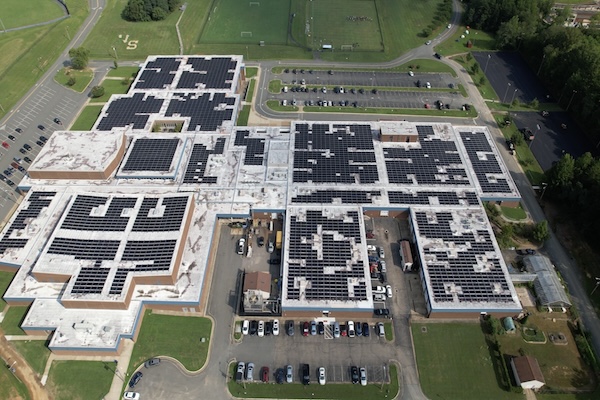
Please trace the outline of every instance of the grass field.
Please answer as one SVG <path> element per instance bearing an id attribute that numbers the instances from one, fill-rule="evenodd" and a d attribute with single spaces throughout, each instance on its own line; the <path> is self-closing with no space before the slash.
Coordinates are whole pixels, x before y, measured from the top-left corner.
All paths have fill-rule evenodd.
<path id="1" fill-rule="evenodd" d="M 29 400 L 30 398 L 26 387 L 20 380 L 16 378 L 14 374 L 3 364 L 0 369 L 0 399 L 24 399 Z"/>
<path id="2" fill-rule="evenodd" d="M 103 105 L 90 105 L 92 106 L 87 106 L 82 110 L 77 119 L 70 128 L 71 131 L 86 131 L 91 129 L 99 115 L 102 109 Z"/>
<path id="3" fill-rule="evenodd" d="M 6 312 L 3 320 L 1 324 L 2 329 L 6 335 L 25 335 L 25 332 L 19 327 L 26 314 L 30 306 L 10 306 Z"/>
<path id="4" fill-rule="evenodd" d="M 116 69 L 111 69 L 106 76 L 109 77 L 135 78 L 138 72 L 139 72 L 139 68 L 137 67 L 132 67 L 127 66 L 123 67 L 119 67 Z"/>
<path id="5" fill-rule="evenodd" d="M 532 185 L 541 185 L 542 182 L 547 182 L 544 172 L 529 148 L 527 142 L 516 145 L 515 152 L 516 156 L 526 176 Z M 520 133 L 514 123 L 508 126 L 500 129 L 506 139 L 510 138 L 516 133 L 520 134 Z"/>
<path id="6" fill-rule="evenodd" d="M 0 16 L 4 29 L 8 29 L 49 21 L 60 17 L 66 14 L 65 10 L 55 1 L 49 0 L 29 0 L 25 1 L 19 0 L 2 0 L 0 3 Z"/>
<path id="7" fill-rule="evenodd" d="M 81 70 L 81 71 L 68 68 L 63 68 L 58 71 L 54 78 L 56 82 L 77 92 L 82 93 L 86 89 L 93 78 L 94 74 L 91 69 Z M 72 76 L 76 81 L 74 85 L 70 86 L 68 84 L 69 80 Z"/>
<path id="8" fill-rule="evenodd" d="M 216 0 L 207 22 L 200 38 L 200 43 L 257 43 L 261 41 L 270 44 L 287 44 L 288 33 L 290 0 Z"/>
<path id="9" fill-rule="evenodd" d="M 519 203 L 519 207 L 500 207 L 502 214 L 508 218 L 516 221 L 523 220 L 527 217 L 527 215 Z"/>
<path id="10" fill-rule="evenodd" d="M 512 400 L 522 400 L 524 395 L 504 391 L 498 385 L 489 350 L 479 324 L 475 323 L 443 323 L 441 324 L 412 324 L 412 332 L 421 386 L 424 393 L 429 399 L 442 399 L 481 400 L 483 393 L 486 400 Z M 421 327 L 426 327 L 426 334 L 422 331 Z"/>
<path id="11" fill-rule="evenodd" d="M 460 37 L 465 34 L 466 26 L 461 26 L 453 36 L 437 46 L 435 46 L 435 49 L 440 55 L 447 56 L 475 51 L 495 51 L 495 38 L 488 33 L 480 30 L 470 29 L 469 34 L 462 38 Z M 470 39 L 472 43 L 472 47 L 468 49 L 467 43 Z"/>
<path id="12" fill-rule="evenodd" d="M 67 400 L 96 399 L 102 399 L 108 393 L 114 374 L 114 364 L 94 361 L 70 361 L 53 361 L 49 374 L 47 386 L 55 399 Z"/>
<path id="13" fill-rule="evenodd" d="M 15 274 L 10 272 L 2 271 L 0 271 L 0 312 L 4 310 L 6 303 L 3 299 L 2 297 L 7 289 Z"/>
<path id="14" fill-rule="evenodd" d="M 314 398 L 315 399 L 335 399 L 352 400 L 391 399 L 395 398 L 399 390 L 399 383 L 397 373 L 397 368 L 394 364 L 389 366 L 389 372 L 392 383 L 383 385 L 376 383 L 370 383 L 366 386 L 348 384 L 327 384 L 322 386 L 315 383 L 308 386 L 300 384 L 295 377 L 296 383 L 280 385 L 265 384 L 259 383 L 243 385 L 235 381 L 235 377 L 236 363 L 231 363 L 229 367 L 229 374 L 228 387 L 229 391 L 233 396 L 241 398 L 257 398 L 302 399 Z"/>
<path id="15" fill-rule="evenodd" d="M 252 102 L 255 90 L 255 85 L 256 81 L 254 79 L 250 80 L 250 81 L 247 89 L 245 101 L 250 102 Z"/>
<path id="16" fill-rule="evenodd" d="M 197 317 L 184 317 L 156 314 L 146 311 L 138 338 L 135 344 L 128 369 L 129 375 L 145 361 L 150 358 L 163 355 L 175 358 L 187 369 L 191 371 L 199 370 L 205 363 L 211 338 L 212 323 L 209 319 Z M 201 338 L 206 338 L 205 342 L 201 343 Z"/>
<path id="17" fill-rule="evenodd" d="M 258 68 L 254 67 L 246 67 L 245 72 L 246 78 L 250 78 L 255 77 L 258 73 Z"/>
<path id="18" fill-rule="evenodd" d="M 0 119 L 4 116 L 6 112 L 10 111 L 15 105 L 46 71 L 58 57 L 68 44 L 69 38 L 67 32 L 73 33 L 78 31 L 79 27 L 88 12 L 87 2 L 75 2 L 70 5 L 71 17 L 51 25 L 1 34 L 0 39 L 0 83 L 1 103 L 4 111 L 0 111 Z M 6 17 L 2 16 L 4 22 Z"/>
<path id="19" fill-rule="evenodd" d="M 251 110 L 251 106 L 249 105 L 244 105 L 242 109 L 239 114 L 236 126 L 247 126 L 248 124 L 249 114 Z"/>
<path id="20" fill-rule="evenodd" d="M 357 51 L 382 51 L 383 47 L 381 30 L 375 0 L 316 0 L 307 2 L 306 24 L 309 29 L 307 37 L 307 43 L 313 50 L 320 49 L 324 44 L 332 45 L 336 52 L 340 50 L 342 45 L 352 46 Z"/>
<path id="21" fill-rule="evenodd" d="M 105 102 L 109 100 L 112 94 L 123 94 L 127 92 L 132 81 L 134 80 L 130 80 L 128 85 L 123 83 L 125 82 L 121 79 L 104 79 L 101 84 L 105 90 L 105 94 L 100 97 L 90 100 L 96 103 L 97 102 Z"/>
<path id="22" fill-rule="evenodd" d="M 44 371 L 50 352 L 47 346 L 48 343 L 44 340 L 30 340 L 28 341 L 12 341 L 12 343 L 20 354 L 24 357 L 27 362 L 37 374 L 41 377 Z"/>

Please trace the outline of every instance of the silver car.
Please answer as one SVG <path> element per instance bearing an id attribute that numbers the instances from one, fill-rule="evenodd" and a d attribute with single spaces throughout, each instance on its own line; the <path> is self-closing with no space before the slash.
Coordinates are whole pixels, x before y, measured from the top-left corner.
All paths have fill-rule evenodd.
<path id="1" fill-rule="evenodd" d="M 287 383 L 292 383 L 293 381 L 293 368 L 291 365 L 287 365 L 286 370 L 286 379 Z"/>
<path id="2" fill-rule="evenodd" d="M 254 381 L 253 380 L 254 363 L 248 363 L 246 373 L 246 380 L 250 382 Z"/>

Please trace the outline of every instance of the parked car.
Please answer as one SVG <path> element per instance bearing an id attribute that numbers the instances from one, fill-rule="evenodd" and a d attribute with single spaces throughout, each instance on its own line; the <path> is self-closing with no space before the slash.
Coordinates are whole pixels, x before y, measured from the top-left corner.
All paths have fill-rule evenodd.
<path id="1" fill-rule="evenodd" d="M 430 40 L 429 40 L 424 44 L 429 45 L 433 42 Z"/>
<path id="2" fill-rule="evenodd" d="M 303 364 L 302 368 L 303 376 L 303 384 L 305 385 L 309 385 L 310 383 L 310 369 L 309 364 Z"/>
<path id="3" fill-rule="evenodd" d="M 250 335 L 256 335 L 258 331 L 258 321 L 254 320 L 253 319 L 250 323 Z"/>
<path id="4" fill-rule="evenodd" d="M 27 150 L 31 150 L 33 148 L 28 144 L 27 143 L 23 145 L 23 148 Z"/>
<path id="5" fill-rule="evenodd" d="M 264 237 L 261 236 L 257 238 L 257 243 L 259 247 L 265 246 L 264 245 L 265 241 Z"/>
<path id="6" fill-rule="evenodd" d="M 244 335 L 248 335 L 249 333 L 250 321 L 248 320 L 244 320 L 242 326 L 242 334 Z"/>
<path id="7" fill-rule="evenodd" d="M 390 298 L 391 298 L 393 294 L 393 293 L 391 285 L 386 285 L 386 293 L 389 299 Z"/>
<path id="8" fill-rule="evenodd" d="M 286 322 L 287 326 L 287 332 L 288 336 L 294 336 L 294 321 L 290 320 Z"/>
<path id="9" fill-rule="evenodd" d="M 362 336 L 362 323 L 360 322 L 355 322 L 355 327 L 356 335 L 358 336 Z"/>
<path id="10" fill-rule="evenodd" d="M 9 134 L 7 137 L 12 141 L 15 141 L 16 139 L 16 137 L 12 135 Z"/>
<path id="11" fill-rule="evenodd" d="M 21 133 L 24 131 L 20 128 L 15 128 L 15 131 L 19 133 Z"/>
<path id="12" fill-rule="evenodd" d="M 302 335 L 304 336 L 308 336 L 309 334 L 309 322 L 305 321 L 302 325 Z"/>
<path id="13" fill-rule="evenodd" d="M 285 372 L 282 368 L 278 368 L 275 373 L 276 383 L 279 384 L 283 384 L 285 380 Z"/>
<path id="14" fill-rule="evenodd" d="M 386 291 L 385 287 L 377 285 L 379 286 L 373 286 L 372 290 L 374 294 L 385 294 L 386 292 Z"/>
<path id="15" fill-rule="evenodd" d="M 134 388 L 140 381 L 143 376 L 143 372 L 139 371 L 134 374 L 129 382 L 129 386 L 130 388 Z"/>
<path id="16" fill-rule="evenodd" d="M 14 186 L 14 182 L 12 180 L 8 179 L 7 181 L 6 179 L 6 183 L 11 187 Z"/>
<path id="17" fill-rule="evenodd" d="M 58 118 L 54 118 L 53 121 L 58 124 L 61 125 L 62 123 L 60 119 Z"/>
<path id="18" fill-rule="evenodd" d="M 333 330 L 334 338 L 339 338 L 341 334 L 341 331 L 339 322 L 335 321 L 333 325 Z"/>
<path id="19" fill-rule="evenodd" d="M 148 360 L 147 360 L 144 365 L 146 369 L 147 368 L 153 367 L 159 365 L 161 361 L 160 358 L 152 358 Z"/>
<path id="20" fill-rule="evenodd" d="M 28 151 L 23 148 L 20 148 L 19 151 L 21 154 L 26 154 L 27 152 Z"/>
<path id="21" fill-rule="evenodd" d="M 320 367 L 318 370 L 318 380 L 320 385 L 325 385 L 326 383 L 326 371 L 324 367 Z"/>
<path id="22" fill-rule="evenodd" d="M 265 383 L 268 383 L 269 381 L 269 367 L 265 366 L 264 365 L 261 369 L 261 381 Z"/>
<path id="23" fill-rule="evenodd" d="M 351 371 L 351 379 L 353 384 L 357 384 L 359 381 L 359 374 L 358 367 L 356 366 L 352 366 L 350 367 Z"/>
<path id="24" fill-rule="evenodd" d="M 367 380 L 366 369 L 363 367 L 361 367 L 360 370 L 360 382 L 362 386 L 366 386 L 367 384 Z"/>
<path id="25" fill-rule="evenodd" d="M 353 321 L 348 321 L 347 324 L 348 333 L 348 337 L 355 337 L 356 335 L 355 326 Z"/>
<path id="26" fill-rule="evenodd" d="M 270 259 L 266 262 L 268 262 L 268 264 L 273 265 L 277 265 L 281 264 L 281 259 L 279 258 L 272 258 L 274 259 Z"/>
<path id="27" fill-rule="evenodd" d="M 267 249 L 268 253 L 273 253 L 274 251 L 274 245 L 273 241 L 269 241 L 268 244 Z"/>
<path id="28" fill-rule="evenodd" d="M 317 331 L 319 335 L 323 335 L 324 333 L 324 325 L 323 321 L 319 321 L 318 325 L 317 326 Z"/>
<path id="29" fill-rule="evenodd" d="M 385 253 L 383 248 L 381 247 L 379 247 L 379 252 L 378 250 L 379 257 L 380 259 L 384 259 L 385 257 Z"/>
<path id="30" fill-rule="evenodd" d="M 265 324 L 265 335 L 271 335 L 272 333 L 273 325 L 272 321 L 266 321 Z"/>
<path id="31" fill-rule="evenodd" d="M 31 163 L 32 160 L 28 157 L 24 157 L 23 160 L 28 163 Z"/>
<path id="32" fill-rule="evenodd" d="M 248 363 L 246 371 L 246 379 L 248 382 L 252 382 L 253 380 L 254 363 L 250 362 L 251 363 Z"/>
<path id="33" fill-rule="evenodd" d="M 265 334 L 265 325 L 264 321 L 260 320 L 258 323 L 258 328 L 257 333 L 259 337 L 263 337 Z"/>
<path id="34" fill-rule="evenodd" d="M 280 332 L 279 327 L 279 323 L 278 319 L 274 319 L 276 320 L 273 320 L 272 329 L 273 335 L 278 336 Z"/>
<path id="35" fill-rule="evenodd" d="M 240 361 L 238 363 L 236 375 L 236 381 L 241 381 L 244 379 L 245 369 L 245 363 Z"/>
<path id="36" fill-rule="evenodd" d="M 380 272 L 385 273 L 387 272 L 387 266 L 385 261 L 381 260 L 379 262 L 379 266 Z"/>
<path id="37" fill-rule="evenodd" d="M 292 383 L 293 381 L 293 368 L 291 365 L 287 365 L 286 370 L 286 382 L 288 383 Z"/>
<path id="38" fill-rule="evenodd" d="M 123 399 L 130 400 L 139 400 L 140 398 L 140 394 L 137 392 L 128 391 L 124 393 L 123 398 Z"/>
<path id="39" fill-rule="evenodd" d="M 40 141 L 45 142 L 47 141 L 47 138 L 44 136 L 42 134 L 39 138 Z"/>
<path id="40" fill-rule="evenodd" d="M 377 316 L 388 316 L 389 314 L 389 309 L 385 308 L 380 308 L 382 309 L 376 309 L 374 310 L 374 314 Z"/>
<path id="41" fill-rule="evenodd" d="M 6 148 L 6 149 L 10 148 L 10 147 L 9 143 L 8 143 L 4 141 L 3 143 L 2 141 L 2 147 Z"/>
<path id="42" fill-rule="evenodd" d="M 377 324 L 377 328 L 379 337 L 385 337 L 385 331 L 384 324 L 380 322 L 378 323 Z"/>
<path id="43" fill-rule="evenodd" d="M 377 293 L 373 295 L 374 302 L 375 301 L 384 301 L 386 300 L 386 296 L 385 294 Z"/>
<path id="44" fill-rule="evenodd" d="M 369 325 L 366 321 L 365 323 L 364 321 L 362 330 L 363 332 L 363 336 L 368 337 L 370 336 L 369 327 Z"/>
<path id="45" fill-rule="evenodd" d="M 242 255 L 244 254 L 245 246 L 245 242 L 246 242 L 245 238 L 240 238 L 238 241 L 237 250 L 237 254 Z"/>
<path id="46" fill-rule="evenodd" d="M 310 333 L 312 336 L 317 335 L 317 325 L 316 321 L 313 320 L 312 322 L 311 320 Z"/>

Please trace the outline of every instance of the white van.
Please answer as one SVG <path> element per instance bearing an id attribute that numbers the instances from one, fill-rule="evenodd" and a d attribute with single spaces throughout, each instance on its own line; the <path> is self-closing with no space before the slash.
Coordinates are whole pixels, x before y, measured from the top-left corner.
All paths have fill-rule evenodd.
<path id="1" fill-rule="evenodd" d="M 352 321 L 348 321 L 347 324 L 348 333 L 348 337 L 355 337 L 356 335 L 354 322 Z"/>
<path id="2" fill-rule="evenodd" d="M 379 336 L 380 337 L 385 337 L 385 331 L 384 324 L 380 322 L 377 324 L 377 328 Z"/>

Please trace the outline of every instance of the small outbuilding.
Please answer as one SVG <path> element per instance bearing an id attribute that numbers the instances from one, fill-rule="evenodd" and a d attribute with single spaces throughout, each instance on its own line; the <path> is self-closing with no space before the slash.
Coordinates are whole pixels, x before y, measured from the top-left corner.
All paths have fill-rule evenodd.
<path id="1" fill-rule="evenodd" d="M 538 363 L 534 357 L 528 356 L 521 356 L 519 357 L 515 357 L 511 359 L 511 365 L 513 373 L 515 377 L 516 383 L 524 389 L 530 389 L 537 390 L 545 385 L 545 380 Z"/>
<path id="2" fill-rule="evenodd" d="M 514 333 L 516 329 L 514 321 L 512 317 L 506 317 L 505 319 L 504 317 L 503 324 L 504 328 L 507 333 Z"/>
<path id="3" fill-rule="evenodd" d="M 262 312 L 270 296 L 271 284 L 271 277 L 270 273 L 262 271 L 246 273 L 244 277 L 243 293 L 244 303 L 244 310 L 247 312 Z"/>

